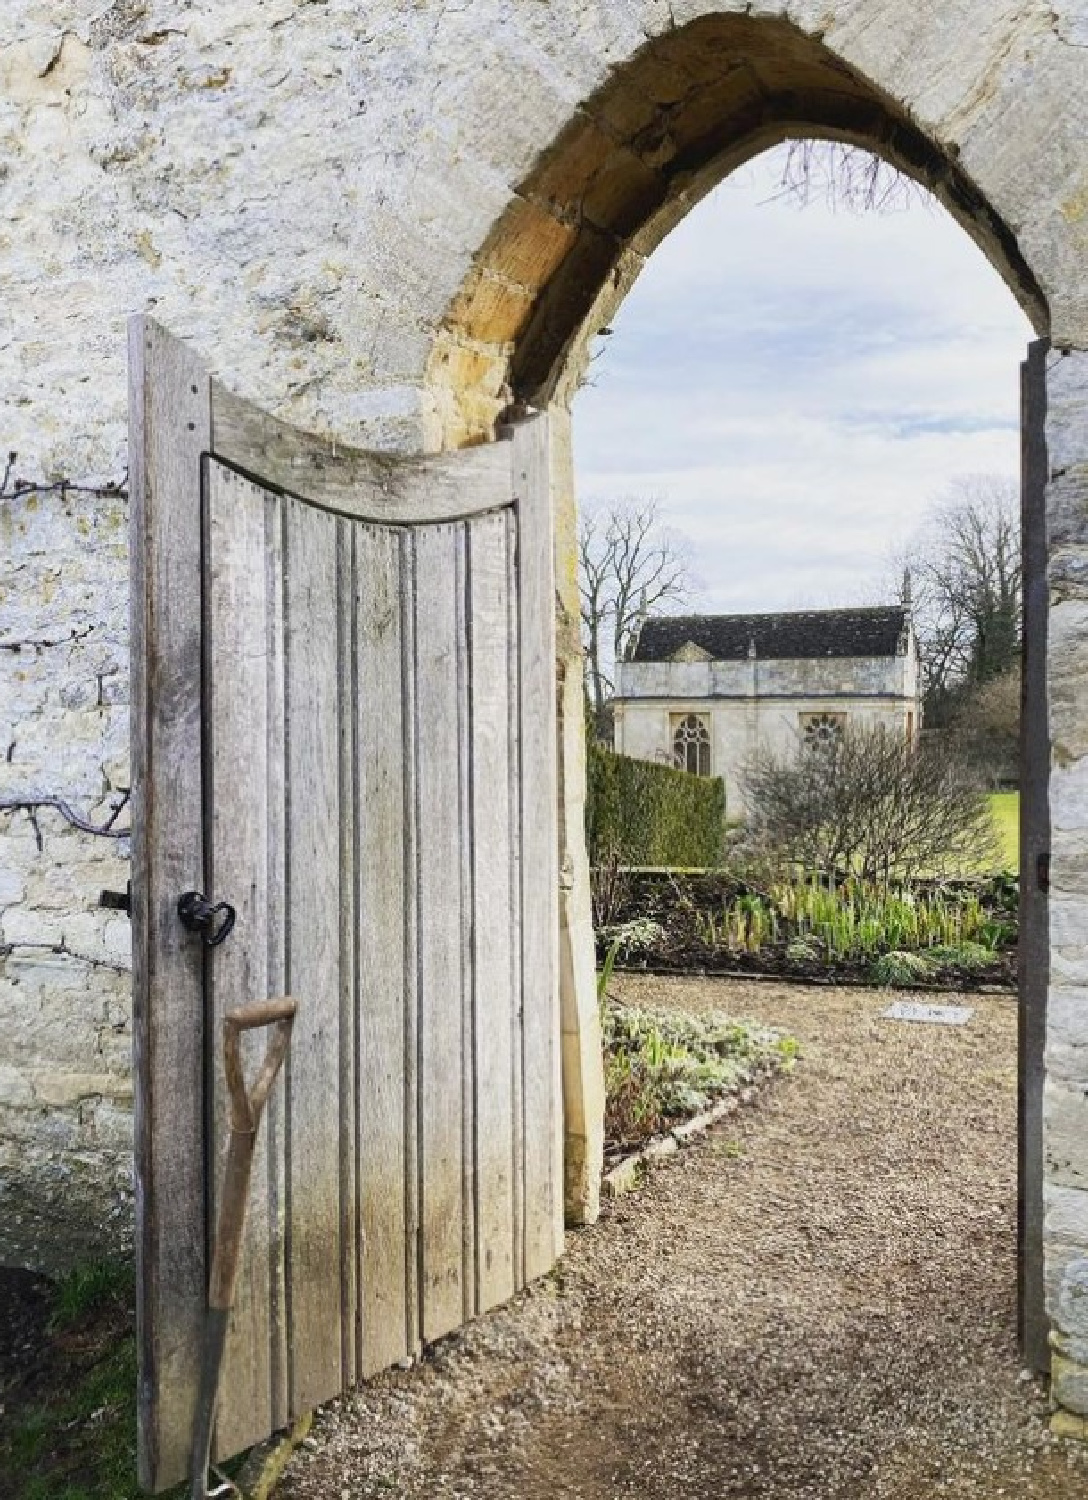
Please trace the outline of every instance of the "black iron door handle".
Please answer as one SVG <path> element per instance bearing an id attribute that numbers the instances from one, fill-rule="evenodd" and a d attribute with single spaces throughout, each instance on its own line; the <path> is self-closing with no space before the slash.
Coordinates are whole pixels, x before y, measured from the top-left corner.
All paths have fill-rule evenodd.
<path id="1" fill-rule="evenodd" d="M 235 925 L 236 917 L 235 908 L 227 902 L 213 903 L 200 892 L 188 891 L 180 896 L 177 905 L 178 916 L 187 930 L 199 934 L 203 943 L 209 947 L 219 946 L 229 935 Z"/>

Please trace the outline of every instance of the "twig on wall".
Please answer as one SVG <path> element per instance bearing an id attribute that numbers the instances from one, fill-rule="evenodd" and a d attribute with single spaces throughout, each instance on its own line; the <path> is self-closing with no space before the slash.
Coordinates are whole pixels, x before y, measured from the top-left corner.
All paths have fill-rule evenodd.
<path id="1" fill-rule="evenodd" d="M 77 483 L 65 478 L 53 481 L 29 480 L 15 475 L 15 466 L 18 456 L 15 451 L 9 451 L 0 486 L 0 498 L 58 493 L 63 497 L 69 494 L 98 498 L 128 498 L 127 484 L 128 478 L 127 471 L 120 481 L 109 481 L 103 485 L 90 485 Z"/>
<path id="2" fill-rule="evenodd" d="M 96 628 L 93 623 L 80 629 L 74 628 L 66 635 L 46 637 L 10 638 L 0 639 L 0 650 L 13 652 L 17 654 L 26 649 L 38 650 L 76 644 L 88 638 Z"/>
<path id="3" fill-rule="evenodd" d="M 128 837 L 131 832 L 130 826 L 116 827 L 117 818 L 130 801 L 131 789 L 122 788 L 118 799 L 113 803 L 109 817 L 103 824 L 96 824 L 76 813 L 69 803 L 59 796 L 47 795 L 36 797 L 0 797 L 0 811 L 27 811 L 34 827 L 39 853 L 42 847 L 42 841 L 35 815 L 38 809 L 47 807 L 57 810 L 72 827 L 89 834 L 102 837 L 117 839 Z"/>

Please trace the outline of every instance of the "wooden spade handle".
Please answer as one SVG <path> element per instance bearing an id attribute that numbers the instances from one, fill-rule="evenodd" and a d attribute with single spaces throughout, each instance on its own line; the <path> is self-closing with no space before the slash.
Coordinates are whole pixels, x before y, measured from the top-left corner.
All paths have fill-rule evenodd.
<path id="1" fill-rule="evenodd" d="M 285 998 L 255 1002 L 228 1012 L 224 1017 L 224 1065 L 230 1100 L 232 1131 L 256 1132 L 267 1097 L 286 1053 L 298 1004 L 293 998 Z M 274 1026 L 261 1067 L 251 1090 L 247 1091 L 240 1049 L 241 1032 L 267 1026 Z"/>
<path id="2" fill-rule="evenodd" d="M 231 1121 L 226 1162 L 221 1185 L 219 1214 L 209 1287 L 209 1308 L 214 1312 L 224 1312 L 232 1306 L 248 1196 L 250 1175 L 258 1127 L 267 1097 L 285 1056 L 297 1007 L 296 1000 L 284 998 L 249 1004 L 227 1013 L 224 1018 L 224 1061 L 230 1100 Z M 272 1025 L 273 1029 L 253 1087 L 247 1091 L 240 1047 L 241 1032 Z"/>

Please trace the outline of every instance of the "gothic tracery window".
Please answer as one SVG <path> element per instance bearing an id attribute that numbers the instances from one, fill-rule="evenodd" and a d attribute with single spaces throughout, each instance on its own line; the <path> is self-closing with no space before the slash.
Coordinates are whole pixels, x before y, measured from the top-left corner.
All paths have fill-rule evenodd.
<path id="1" fill-rule="evenodd" d="M 674 718 L 672 726 L 673 762 L 679 769 L 703 776 L 710 776 L 710 737 L 707 717 L 696 714 L 688 714 Z"/>
<path id="2" fill-rule="evenodd" d="M 814 748 L 826 748 L 836 745 L 841 741 L 845 725 L 845 714 L 818 713 L 801 715 L 801 729 L 805 745 Z"/>

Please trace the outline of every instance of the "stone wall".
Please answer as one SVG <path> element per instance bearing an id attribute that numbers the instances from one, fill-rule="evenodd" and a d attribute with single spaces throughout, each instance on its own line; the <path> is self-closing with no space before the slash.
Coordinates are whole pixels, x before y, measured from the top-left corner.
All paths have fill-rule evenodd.
<path id="1" fill-rule="evenodd" d="M 131 1242 L 131 1054 L 130 936 L 127 916 L 98 906 L 102 889 L 125 890 L 128 841 L 79 832 L 55 807 L 29 807 L 0 812 L 0 1166 L 0 1231 L 4 1258 L 53 1269 L 105 1252 L 125 1251 Z M 76 815 L 95 825 L 125 826 L 128 767 L 126 506 L 121 496 L 15 488 L 16 467 L 0 500 L 0 534 L 6 562 L 0 587 L 0 803 L 60 795 Z"/>
<path id="2" fill-rule="evenodd" d="M 1053 370 L 1055 839 L 1053 1067 L 1075 1081 L 1088 1043 L 1088 816 L 1083 598 L 1088 348 L 1088 0 L 481 0 L 455 7 L 442 0 L 113 0 L 4 0 L 0 29 L 0 441 L 26 478 L 104 483 L 124 474 L 124 317 L 144 309 L 196 345 L 230 385 L 285 417 L 366 444 L 409 450 L 485 437 L 512 397 L 543 400 L 570 387 L 584 334 L 608 318 L 659 239 L 731 166 L 791 131 L 810 130 L 868 142 L 927 180 L 992 258 L 1041 330 L 1071 354 Z M 122 886 L 121 850 L 66 829 L 55 812 L 41 811 L 36 832 L 25 811 L 0 817 L 0 1003 L 4 1008 L 0 1165 L 13 1216 L 0 1211 L 5 1258 L 58 1259 L 124 1241 L 128 1074 L 122 925 L 95 905 L 99 886 Z M 98 819 L 125 781 L 123 504 L 58 492 L 0 499 L 0 642 L 60 641 L 0 650 L 4 796 L 60 795 Z M 569 983 L 592 989 L 585 953 L 585 860 L 579 844 L 578 651 L 571 623 L 573 490 L 558 474 L 566 872 L 564 923 L 582 957 L 563 960 Z M 1088 1249 L 1088 1189 L 1078 1164 L 1088 1125 L 1083 1089 L 1050 1090 L 1051 1308 L 1072 1340 L 1070 1274 Z M 62 1198 L 79 1231 L 44 1229 Z M 1088 1394 L 1071 1375 L 1061 1398 L 1088 1412 Z M 585 1031 L 566 1054 L 570 1079 L 584 1060 Z"/>

